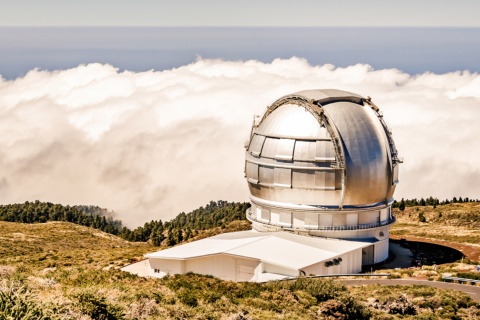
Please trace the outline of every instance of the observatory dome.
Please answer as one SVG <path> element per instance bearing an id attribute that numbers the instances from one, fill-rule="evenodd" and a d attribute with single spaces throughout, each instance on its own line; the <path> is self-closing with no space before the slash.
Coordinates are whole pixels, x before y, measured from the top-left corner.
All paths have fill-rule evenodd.
<path id="1" fill-rule="evenodd" d="M 241 281 L 260 281 L 275 280 L 305 275 L 333 275 L 357 273 L 387 259 L 389 254 L 389 226 L 396 221 L 391 211 L 394 190 L 398 180 L 398 166 L 400 162 L 390 131 L 387 127 L 379 110 L 370 99 L 350 92 L 330 89 L 302 91 L 282 97 L 269 106 L 262 116 L 255 116 L 250 136 L 246 144 L 245 174 L 250 192 L 251 207 L 247 209 L 246 216 L 252 223 L 252 230 L 228 233 L 188 243 L 148 255 L 150 268 L 149 276 L 156 277 L 191 272 L 213 275 L 226 280 Z"/>
<path id="2" fill-rule="evenodd" d="M 267 224 L 281 225 L 281 217 L 272 222 L 271 212 L 278 212 L 287 208 L 292 215 L 292 210 L 327 211 L 361 210 L 367 208 L 389 208 L 393 200 L 393 195 L 398 179 L 398 167 L 399 159 L 390 131 L 384 122 L 382 114 L 369 98 L 365 98 L 357 94 L 333 89 L 326 90 L 307 90 L 284 96 L 269 106 L 263 115 L 255 118 L 247 147 L 245 170 L 251 196 L 252 207 L 259 208 L 258 221 L 262 221 L 262 209 L 266 212 L 263 216 L 268 219 Z M 315 219 L 314 226 L 322 227 L 321 217 Z M 285 224 L 293 225 L 292 219 Z M 388 212 L 386 219 L 392 217 Z M 356 224 L 361 223 L 357 217 Z"/>

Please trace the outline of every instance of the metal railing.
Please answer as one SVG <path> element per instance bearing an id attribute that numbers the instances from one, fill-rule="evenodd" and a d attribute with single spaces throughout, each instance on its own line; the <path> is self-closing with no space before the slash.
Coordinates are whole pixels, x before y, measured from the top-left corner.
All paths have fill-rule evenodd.
<path id="1" fill-rule="evenodd" d="M 264 220 L 260 220 L 253 216 L 250 208 L 246 211 L 246 216 L 249 221 L 263 224 L 276 227 L 280 227 L 287 230 L 301 230 L 310 231 L 314 230 L 323 231 L 350 231 L 361 230 L 372 229 L 388 225 L 395 223 L 396 219 L 393 215 L 391 219 L 377 223 L 363 224 L 354 225 L 334 226 L 294 226 L 293 224 L 287 225 L 274 224 L 269 221 Z"/>
<path id="2" fill-rule="evenodd" d="M 443 276 L 441 279 L 446 282 L 462 283 L 466 284 L 470 283 L 471 284 L 480 284 L 480 280 L 475 279 L 463 278 L 448 276 Z"/>

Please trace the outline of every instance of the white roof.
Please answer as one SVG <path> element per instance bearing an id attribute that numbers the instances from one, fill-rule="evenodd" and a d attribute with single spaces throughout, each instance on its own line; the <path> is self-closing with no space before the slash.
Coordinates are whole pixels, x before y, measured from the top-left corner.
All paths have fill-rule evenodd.
<path id="1" fill-rule="evenodd" d="M 188 259 L 216 254 L 223 253 L 258 240 L 269 236 L 270 232 L 266 234 L 249 230 L 251 231 L 245 231 L 229 233 L 226 233 L 203 239 L 192 242 L 146 255 L 147 258 L 181 259 Z"/>
<path id="2" fill-rule="evenodd" d="M 332 259 L 348 252 L 371 245 L 371 242 L 363 242 L 322 238 L 298 235 L 283 231 L 277 232 L 259 232 L 251 230 L 223 234 L 189 243 L 160 251 L 145 255 L 149 258 L 170 259 L 176 259 L 183 260 L 217 254 L 225 254 L 257 259 L 269 263 L 293 269 L 300 269 L 325 260 Z"/>

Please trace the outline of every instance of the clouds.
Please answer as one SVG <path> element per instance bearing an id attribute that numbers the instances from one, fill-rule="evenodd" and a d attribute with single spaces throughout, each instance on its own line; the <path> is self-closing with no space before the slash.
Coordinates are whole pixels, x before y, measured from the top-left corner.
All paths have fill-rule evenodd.
<path id="1" fill-rule="evenodd" d="M 68 204 L 94 204 L 114 210 L 127 225 L 135 226 L 152 219 L 168 219 L 183 211 L 188 211 L 212 200 L 248 201 L 247 187 L 243 178 L 244 142 L 248 137 L 253 115 L 262 113 L 267 105 L 283 95 L 300 90 L 318 88 L 336 88 L 370 96 L 383 111 L 387 121 L 391 126 L 400 155 L 405 158 L 396 197 L 423 197 L 431 195 L 443 198 L 457 196 L 479 197 L 480 155 L 478 139 L 480 128 L 477 123 L 480 118 L 480 75 L 466 72 L 457 72 L 439 75 L 428 73 L 412 76 L 394 69 L 374 70 L 369 65 L 358 65 L 342 68 L 326 65 L 313 66 L 303 59 L 293 58 L 265 63 L 255 61 L 200 60 L 173 70 L 138 72 L 120 72 L 110 65 L 90 64 L 53 72 L 33 70 L 20 79 L 0 82 L 0 194 L 2 204 L 37 199 Z"/>

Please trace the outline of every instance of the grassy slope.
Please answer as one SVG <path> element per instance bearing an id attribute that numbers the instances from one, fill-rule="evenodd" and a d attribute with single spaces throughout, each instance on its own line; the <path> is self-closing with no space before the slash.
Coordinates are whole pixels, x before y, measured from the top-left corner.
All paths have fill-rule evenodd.
<path id="1" fill-rule="evenodd" d="M 110 266 L 122 266 L 135 258 L 140 258 L 153 248 L 144 243 L 130 243 L 120 238 L 91 228 L 64 222 L 51 222 L 43 224 L 24 224 L 4 222 L 0 222 L 0 264 L 7 264 L 22 265 L 36 271 L 49 267 L 61 267 L 75 265 L 88 265 L 89 268 L 98 269 Z"/>
<path id="2" fill-rule="evenodd" d="M 420 314 L 435 313 L 432 319 L 450 317 L 455 314 L 461 318 L 476 317 L 480 307 L 464 294 L 422 287 L 416 288 L 368 286 L 349 289 L 327 280 L 305 280 L 298 282 L 261 284 L 224 282 L 210 277 L 191 275 L 173 277 L 168 279 L 144 279 L 120 271 L 116 269 L 156 249 L 145 243 L 129 243 L 117 237 L 89 228 L 68 223 L 57 222 L 42 224 L 25 224 L 0 222 L 0 289 L 6 287 L 27 288 L 31 293 L 18 294 L 22 299 L 27 300 L 53 318 L 80 319 L 100 318 L 98 314 L 109 315 L 105 319 L 111 318 L 144 319 L 171 318 L 226 319 L 234 315 L 242 314 L 252 319 L 315 319 L 320 310 L 336 310 L 345 313 L 357 312 L 353 318 L 373 314 L 375 318 L 394 319 L 399 318 L 374 309 L 371 305 L 377 299 L 382 302 L 397 299 L 404 294 L 416 305 Z M 249 227 L 241 223 L 235 222 L 224 229 L 230 231 Z M 212 230 L 212 234 L 222 230 Z"/>
<path id="3" fill-rule="evenodd" d="M 404 212 L 394 208 L 394 212 L 397 218 L 397 222 L 391 228 L 391 234 L 401 236 L 405 235 L 422 237 L 462 243 L 480 244 L 480 203 L 453 203 L 451 204 L 438 206 L 434 208 L 431 206 L 423 206 L 407 207 Z M 419 214 L 423 214 L 426 219 L 425 223 L 419 222 Z"/>

